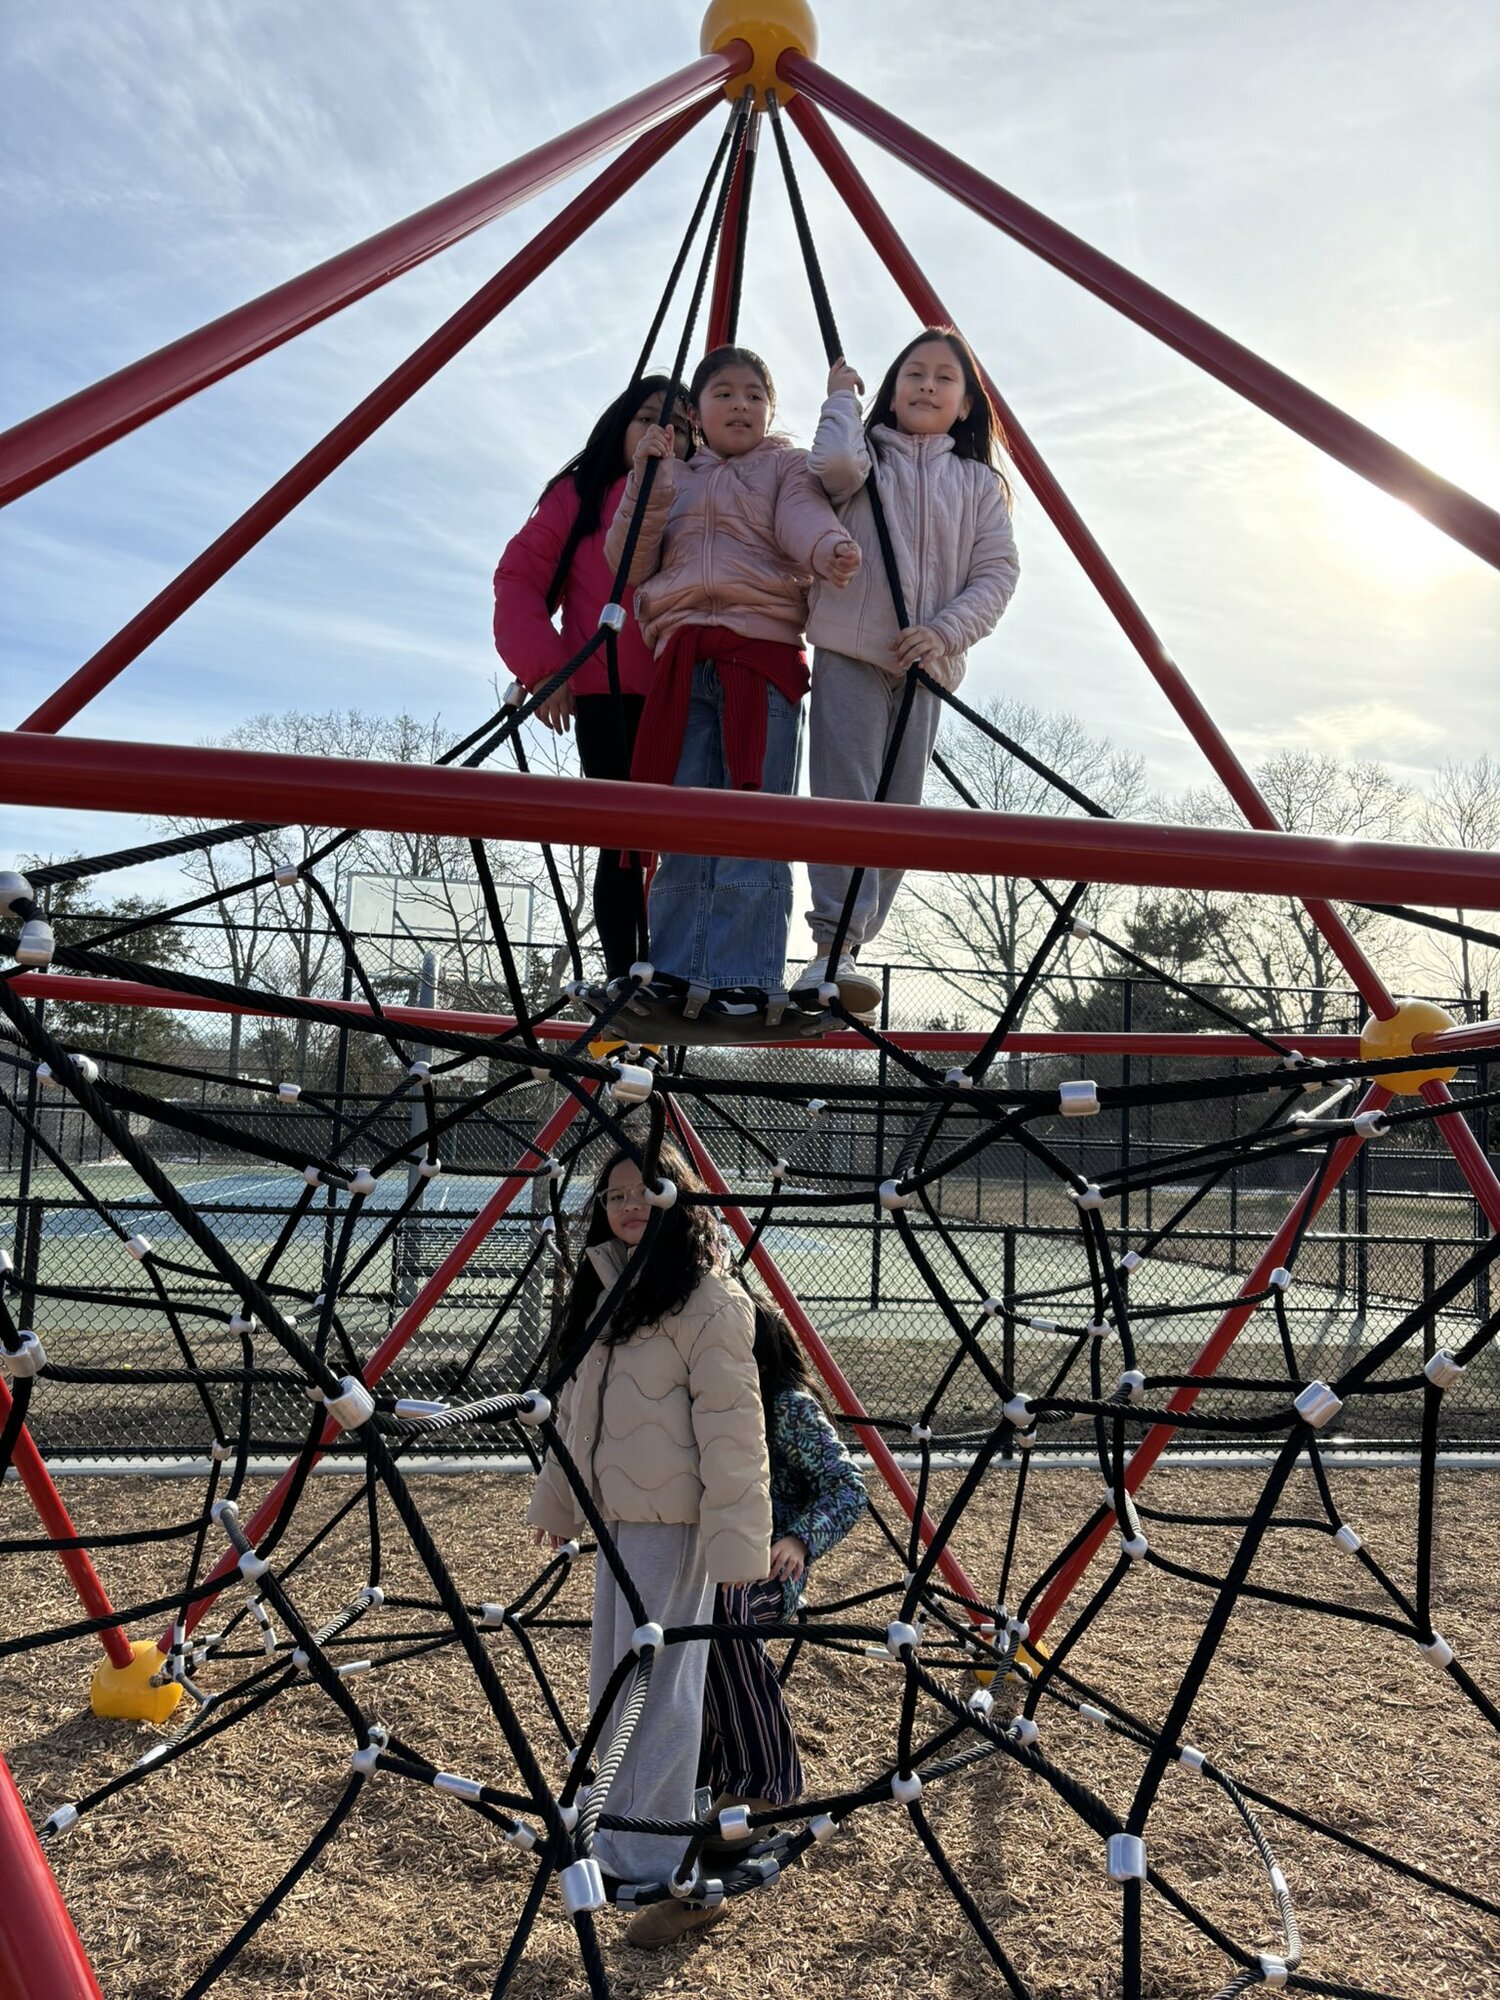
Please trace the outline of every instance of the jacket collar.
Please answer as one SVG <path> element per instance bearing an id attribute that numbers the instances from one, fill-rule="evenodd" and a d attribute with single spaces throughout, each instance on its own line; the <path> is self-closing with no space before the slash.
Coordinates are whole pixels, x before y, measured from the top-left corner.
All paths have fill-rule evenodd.
<path id="1" fill-rule="evenodd" d="M 601 1242 L 587 1247 L 586 1254 L 595 1271 L 608 1290 L 624 1269 L 628 1254 L 624 1245 L 615 1238 L 611 1237 Z"/>
<path id="2" fill-rule="evenodd" d="M 894 426 L 882 424 L 872 430 L 871 437 L 882 453 L 896 453 L 914 460 L 936 458 L 952 452 L 955 442 L 950 433 L 926 434 L 911 434 L 901 431 Z"/>
<path id="3" fill-rule="evenodd" d="M 769 432 L 749 451 L 728 459 L 723 458 L 706 444 L 700 444 L 688 466 L 711 468 L 723 465 L 739 465 L 767 453 L 776 453 L 796 449 L 794 441 L 787 433 Z"/>

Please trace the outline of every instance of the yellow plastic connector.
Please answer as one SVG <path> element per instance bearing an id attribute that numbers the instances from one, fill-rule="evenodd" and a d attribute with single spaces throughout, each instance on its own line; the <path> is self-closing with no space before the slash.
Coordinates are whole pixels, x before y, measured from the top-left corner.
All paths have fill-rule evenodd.
<path id="1" fill-rule="evenodd" d="M 700 39 L 700 53 L 711 54 L 737 39 L 746 42 L 754 52 L 751 66 L 725 84 L 725 95 L 736 101 L 748 85 L 754 88 L 756 108 L 766 109 L 766 92 L 776 90 L 778 104 L 784 104 L 796 93 L 777 73 L 778 57 L 790 50 L 815 60 L 818 48 L 818 29 L 808 0 L 713 0 L 704 18 Z"/>
<path id="2" fill-rule="evenodd" d="M 1360 1032 L 1361 1054 L 1367 1060 L 1387 1060 L 1412 1053 L 1415 1037 L 1455 1026 L 1454 1017 L 1434 1002 L 1408 998 L 1397 1003 L 1397 1012 L 1388 1019 L 1369 1018 Z M 1422 1067 L 1379 1075 L 1374 1080 L 1386 1089 L 1400 1095 L 1419 1093 L 1421 1086 L 1430 1081 L 1448 1082 L 1457 1074 L 1457 1065 L 1436 1062 Z"/>
<path id="3" fill-rule="evenodd" d="M 175 1682 L 152 1686 L 152 1679 L 165 1665 L 163 1654 L 152 1640 L 133 1642 L 131 1663 L 117 1668 L 106 1658 L 95 1670 L 91 1684 L 91 1706 L 95 1716 L 162 1724 L 172 1714 L 181 1698 L 184 1688 Z"/>

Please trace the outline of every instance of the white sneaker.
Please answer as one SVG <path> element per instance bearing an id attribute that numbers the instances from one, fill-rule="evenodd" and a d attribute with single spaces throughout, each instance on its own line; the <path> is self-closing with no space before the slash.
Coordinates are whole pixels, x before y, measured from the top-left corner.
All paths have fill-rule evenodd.
<path id="1" fill-rule="evenodd" d="M 864 1015 L 879 1008 L 882 997 L 881 982 L 859 968 L 852 954 L 845 953 L 839 960 L 835 971 L 830 975 L 828 955 L 815 956 L 791 984 L 788 990 L 795 995 L 816 990 L 831 980 L 836 984 L 842 1004 L 851 1014 Z"/>

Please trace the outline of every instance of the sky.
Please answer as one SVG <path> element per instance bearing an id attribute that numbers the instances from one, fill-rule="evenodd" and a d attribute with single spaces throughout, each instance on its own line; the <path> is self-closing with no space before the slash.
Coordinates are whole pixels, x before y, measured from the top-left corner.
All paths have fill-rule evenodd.
<path id="1" fill-rule="evenodd" d="M 820 60 L 1034 206 L 1459 483 L 1500 504 L 1500 146 L 1495 119 L 1500 20 L 1487 0 L 1236 0 L 951 0 L 939 11 L 879 0 L 823 0 Z M 0 209 L 7 285 L 0 300 L 0 426 L 12 423 L 489 171 L 694 57 L 702 9 L 690 4 L 524 9 L 501 0 L 45 0 L 19 0 L 0 14 Z M 1248 762 L 1288 746 L 1383 758 L 1417 784 L 1443 761 L 1500 746 L 1500 584 L 1494 573 L 853 133 L 848 148 L 1210 712 Z M 76 734 L 206 741 L 266 710 L 344 708 L 441 717 L 457 737 L 492 708 L 491 576 L 499 550 L 630 367 L 720 127 L 717 112 L 70 727 Z M 556 212 L 597 165 L 61 476 L 0 515 L 0 683 L 10 727 L 146 602 Z M 999 630 L 973 654 L 966 692 L 1070 709 L 1144 759 L 1152 788 L 1168 793 L 1205 779 L 1202 757 L 1028 494 L 1016 506 L 1022 585 Z M 753 208 L 740 334 L 772 363 L 785 429 L 810 441 L 826 370 L 769 148 Z M 847 352 L 874 378 L 915 327 L 893 286 L 795 135 L 793 141 Z M 0 807 L 0 853 L 98 851 L 136 836 L 128 820 Z"/>

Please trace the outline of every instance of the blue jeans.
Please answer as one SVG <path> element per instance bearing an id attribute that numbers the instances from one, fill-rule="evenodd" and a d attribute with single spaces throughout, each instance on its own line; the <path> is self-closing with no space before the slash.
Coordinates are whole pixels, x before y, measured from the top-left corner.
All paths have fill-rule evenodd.
<path id="1" fill-rule="evenodd" d="M 649 928 L 652 962 L 657 971 L 708 987 L 755 986 L 771 991 L 782 987 L 792 902 L 791 870 L 785 862 L 672 854 L 662 856 L 649 893 Z M 723 737 L 723 690 L 712 662 L 695 664 L 688 720 L 674 784 L 718 790 L 727 788 L 728 776 Z M 803 711 L 767 682 L 767 740 L 760 787 L 765 793 L 787 795 L 796 788 Z"/>

